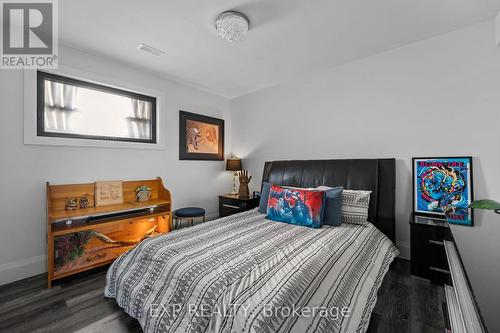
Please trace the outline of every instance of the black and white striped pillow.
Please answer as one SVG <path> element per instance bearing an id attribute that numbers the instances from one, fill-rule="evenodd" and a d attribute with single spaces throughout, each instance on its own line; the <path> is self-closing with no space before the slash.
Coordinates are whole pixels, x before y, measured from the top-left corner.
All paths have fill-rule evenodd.
<path id="1" fill-rule="evenodd" d="M 371 191 L 359 190 L 344 190 L 342 193 L 342 198 L 341 215 L 342 223 L 347 223 L 363 225 L 367 224 L 370 197 Z"/>

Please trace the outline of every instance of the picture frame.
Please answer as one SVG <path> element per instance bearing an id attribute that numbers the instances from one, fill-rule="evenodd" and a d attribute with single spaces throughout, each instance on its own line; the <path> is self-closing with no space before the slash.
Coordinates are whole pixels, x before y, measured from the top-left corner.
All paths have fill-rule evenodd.
<path id="1" fill-rule="evenodd" d="M 179 160 L 209 160 L 224 161 L 224 120 L 204 115 L 184 111 L 180 110 L 179 115 Z"/>
<path id="2" fill-rule="evenodd" d="M 472 210 L 467 208 L 473 200 L 473 158 L 470 156 L 458 156 L 456 157 L 412 157 L 412 164 L 413 198 L 413 209 L 415 215 L 420 215 L 443 218 L 446 216 L 462 216 L 463 223 L 459 224 L 472 225 L 473 223 Z M 435 186 L 438 181 L 439 186 Z"/>
<path id="3" fill-rule="evenodd" d="M 124 202 L 123 195 L 123 188 L 122 181 L 99 181 L 95 183 L 95 207 L 110 205 L 121 204 Z"/>

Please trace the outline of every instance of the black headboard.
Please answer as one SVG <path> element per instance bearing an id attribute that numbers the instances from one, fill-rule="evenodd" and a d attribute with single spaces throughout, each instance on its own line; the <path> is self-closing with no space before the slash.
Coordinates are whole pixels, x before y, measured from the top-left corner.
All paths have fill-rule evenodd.
<path id="1" fill-rule="evenodd" d="M 372 190 L 368 220 L 395 243 L 395 159 L 333 159 L 331 160 L 303 160 L 273 161 L 265 163 L 262 181 L 278 185 L 302 187 L 316 187 L 322 185 L 334 187 L 342 185 L 345 189 L 362 190 Z"/>

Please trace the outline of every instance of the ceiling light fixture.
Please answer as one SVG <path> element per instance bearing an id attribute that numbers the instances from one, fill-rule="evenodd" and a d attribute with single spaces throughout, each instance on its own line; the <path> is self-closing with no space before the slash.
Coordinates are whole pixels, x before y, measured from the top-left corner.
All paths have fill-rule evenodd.
<path id="1" fill-rule="evenodd" d="M 159 49 L 153 47 L 149 45 L 142 43 L 140 44 L 139 44 L 137 48 L 153 55 L 158 56 L 159 56 L 166 53 L 165 52 Z"/>
<path id="2" fill-rule="evenodd" d="M 249 28 L 249 21 L 247 17 L 243 14 L 239 12 L 233 11 L 227 11 L 220 14 L 217 18 L 215 24 L 216 29 L 218 33 L 222 38 L 231 43 L 243 40 Z"/>

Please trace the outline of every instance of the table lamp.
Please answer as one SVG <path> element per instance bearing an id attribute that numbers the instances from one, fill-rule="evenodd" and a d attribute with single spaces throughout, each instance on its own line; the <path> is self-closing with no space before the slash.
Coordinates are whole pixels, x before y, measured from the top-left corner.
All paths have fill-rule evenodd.
<path id="1" fill-rule="evenodd" d="M 233 175 L 233 180 L 232 191 L 233 192 L 229 193 L 235 195 L 239 193 L 236 190 L 236 180 L 237 172 L 242 170 L 242 164 L 241 159 L 239 159 L 235 157 L 231 158 L 228 158 L 226 164 L 226 171 L 231 171 Z"/>

